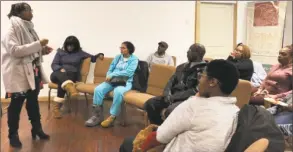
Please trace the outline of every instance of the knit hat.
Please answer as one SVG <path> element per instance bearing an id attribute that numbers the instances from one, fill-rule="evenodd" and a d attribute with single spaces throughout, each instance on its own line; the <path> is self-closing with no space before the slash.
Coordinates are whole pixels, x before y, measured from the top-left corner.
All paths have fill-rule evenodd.
<path id="1" fill-rule="evenodd" d="M 164 47 L 164 48 L 168 48 L 168 44 L 166 42 L 162 41 L 158 43 L 158 45 Z"/>

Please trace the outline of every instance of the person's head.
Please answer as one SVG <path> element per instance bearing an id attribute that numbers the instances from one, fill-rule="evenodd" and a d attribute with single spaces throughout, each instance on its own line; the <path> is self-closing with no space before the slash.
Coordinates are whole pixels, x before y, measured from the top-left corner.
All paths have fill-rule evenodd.
<path id="1" fill-rule="evenodd" d="M 68 36 L 64 42 L 63 47 L 65 51 L 72 52 L 76 52 L 80 50 L 81 50 L 80 43 L 78 39 L 76 38 L 78 37 L 72 36 Z"/>
<path id="2" fill-rule="evenodd" d="M 196 43 L 194 44 L 192 44 L 189 49 L 187 53 L 187 57 L 190 63 L 191 62 L 198 62 L 202 61 L 204 56 L 206 52 L 205 48 L 202 44 Z"/>
<path id="3" fill-rule="evenodd" d="M 166 54 L 165 53 L 168 47 L 168 44 L 166 42 L 162 41 L 158 43 L 158 46 L 157 53 L 160 55 Z"/>
<path id="4" fill-rule="evenodd" d="M 103 60 L 104 58 L 104 54 L 103 53 L 99 53 L 97 56 L 98 59 Z"/>
<path id="5" fill-rule="evenodd" d="M 278 60 L 279 63 L 283 65 L 287 65 L 292 63 L 293 53 L 293 44 L 286 46 L 279 51 Z"/>
<path id="6" fill-rule="evenodd" d="M 11 9 L 9 14 L 7 15 L 9 19 L 13 16 L 17 16 L 24 20 L 31 21 L 33 17 L 31 6 L 26 3 L 22 2 L 23 3 L 16 3 L 11 5 Z"/>
<path id="7" fill-rule="evenodd" d="M 236 60 L 237 59 L 249 59 L 251 57 L 251 53 L 249 48 L 248 46 L 241 43 L 239 43 L 233 51 L 234 52 L 232 52 Z"/>
<path id="8" fill-rule="evenodd" d="M 200 96 L 204 97 L 221 96 L 226 96 L 230 95 L 237 85 L 239 80 L 239 73 L 237 69 L 234 64 L 229 61 L 221 59 L 218 60 L 214 60 L 209 63 L 208 64 L 205 70 L 201 74 L 200 73 L 198 78 L 199 82 L 198 87 Z"/>
<path id="9" fill-rule="evenodd" d="M 125 56 L 133 54 L 135 50 L 135 46 L 130 42 L 128 41 L 126 41 L 122 43 L 120 49 L 122 55 L 127 55 Z"/>

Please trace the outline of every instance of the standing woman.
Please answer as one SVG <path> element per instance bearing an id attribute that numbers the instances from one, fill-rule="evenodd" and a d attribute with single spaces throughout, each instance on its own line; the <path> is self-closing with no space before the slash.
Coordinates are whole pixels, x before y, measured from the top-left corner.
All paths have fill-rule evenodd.
<path id="1" fill-rule="evenodd" d="M 40 114 L 38 100 L 38 96 L 43 84 L 48 82 L 41 64 L 43 60 L 42 55 L 50 53 L 53 48 L 47 47 L 48 39 L 40 39 L 34 29 L 34 25 L 31 21 L 33 16 L 31 7 L 26 3 L 15 3 L 17 4 L 12 4 L 10 13 L 7 15 L 10 20 L 10 26 L 5 36 L 2 41 L 2 44 L 6 51 L 2 54 L 2 71 L 5 89 L 7 98 L 11 98 L 11 102 L 8 108 L 8 121 L 10 146 L 20 148 L 22 144 L 19 139 L 18 133 L 20 113 L 24 100 L 26 100 L 26 107 L 29 119 L 32 125 L 31 135 L 34 140 L 37 136 L 41 139 L 49 139 L 49 136 L 43 132 L 40 120 Z"/>

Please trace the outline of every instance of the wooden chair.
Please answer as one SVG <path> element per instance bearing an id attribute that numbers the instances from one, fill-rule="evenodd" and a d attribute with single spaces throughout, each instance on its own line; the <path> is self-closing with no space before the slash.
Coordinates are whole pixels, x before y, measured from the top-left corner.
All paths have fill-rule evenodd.
<path id="1" fill-rule="evenodd" d="M 84 59 L 81 66 L 80 75 L 80 80 L 78 81 L 83 82 L 85 83 L 86 82 L 90 67 L 91 62 L 91 58 L 86 58 L 88 59 Z M 48 85 L 49 89 L 48 96 L 48 109 L 50 109 L 51 101 L 51 90 L 54 89 L 58 89 L 58 85 L 54 83 L 50 82 Z M 87 105 L 88 107 L 88 102 Z"/>

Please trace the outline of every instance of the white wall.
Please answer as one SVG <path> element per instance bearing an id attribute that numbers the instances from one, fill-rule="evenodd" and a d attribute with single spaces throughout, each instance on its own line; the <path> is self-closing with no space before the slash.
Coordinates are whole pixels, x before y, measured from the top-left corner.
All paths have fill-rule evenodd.
<path id="1" fill-rule="evenodd" d="M 72 34 L 77 36 L 80 40 L 83 48 L 88 52 L 94 54 L 102 51 L 107 56 L 113 56 L 119 53 L 119 48 L 121 41 L 130 40 L 135 44 L 136 48 L 135 54 L 141 59 L 145 59 L 147 55 L 155 51 L 157 47 L 157 42 L 163 40 L 169 43 L 168 53 L 177 57 L 177 65 L 186 61 L 186 52 L 189 46 L 194 42 L 195 12 L 195 2 L 189 1 L 107 1 L 109 2 L 101 1 L 71 1 L 70 3 L 65 1 L 31 1 L 29 2 L 34 12 L 34 20 L 35 28 L 41 38 L 47 38 L 50 40 L 49 45 L 55 48 L 60 47 L 67 36 Z M 246 16 L 247 12 L 246 7 L 248 1 L 238 1 L 238 17 L 237 42 L 241 42 L 245 43 L 246 35 Z M 1 1 L 1 37 L 5 34 L 8 24 L 8 20 L 7 15 L 10 10 L 11 4 L 16 3 L 12 1 Z M 52 53 L 44 58 L 44 66 L 46 69 L 46 74 L 49 76 L 52 71 L 50 65 L 55 53 Z M 1 75 L 1 97 L 4 97 L 5 93 Z M 44 90 L 42 90 L 40 96 L 47 96 L 48 89 L 46 85 Z M 90 74 L 88 81 L 92 81 L 93 75 Z M 1 48 L 1 52 L 6 50 Z"/>
<path id="2" fill-rule="evenodd" d="M 110 1 L 106 2 L 100 1 L 83 2 L 79 1 L 70 2 L 60 1 L 29 1 L 35 15 L 33 21 L 40 38 L 47 38 L 50 40 L 49 45 L 55 48 L 61 46 L 66 37 L 72 34 L 78 36 L 85 51 L 94 54 L 101 52 L 105 53 L 105 56 L 114 56 L 118 54 L 121 42 L 127 40 L 132 41 L 136 47 L 136 55 L 141 59 L 145 59 L 148 55 L 156 50 L 158 41 L 165 40 L 169 45 L 168 53 L 177 57 L 178 64 L 186 61 L 186 52 L 188 48 L 194 41 L 194 34 L 195 2 L 189 1 L 179 2 L 181 1 L 166 1 L 162 2 L 158 1 Z M 14 1 L 1 1 L 1 38 L 5 33 L 8 25 L 8 21 L 7 15 L 10 10 L 11 5 Z M 52 71 L 50 65 L 55 53 L 52 53 L 44 58 L 44 66 L 46 70 L 48 77 Z M 44 90 L 42 90 L 40 96 L 47 96 L 48 89 L 46 85 Z M 1 97 L 4 97 L 5 93 L 1 76 Z M 1 48 L 1 52 L 6 51 Z"/>

